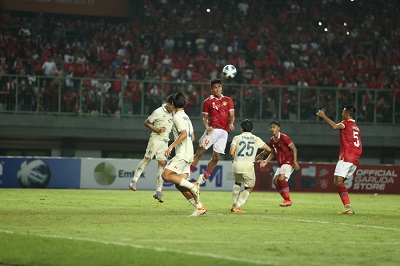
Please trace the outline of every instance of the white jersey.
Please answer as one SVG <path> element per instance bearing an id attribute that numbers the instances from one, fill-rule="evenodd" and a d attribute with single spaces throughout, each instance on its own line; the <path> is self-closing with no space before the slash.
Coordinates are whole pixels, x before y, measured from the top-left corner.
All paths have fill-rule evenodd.
<path id="1" fill-rule="evenodd" d="M 258 149 L 261 149 L 266 143 L 260 138 L 254 135 L 250 132 L 243 132 L 243 133 L 234 137 L 232 141 L 231 146 L 236 146 L 234 160 L 232 165 L 232 169 L 234 173 L 245 173 L 249 172 L 254 171 L 254 164 L 255 158 L 257 154 Z"/>
<path id="2" fill-rule="evenodd" d="M 158 128 L 164 127 L 166 129 L 165 132 L 161 133 L 157 133 L 153 131 L 150 136 L 150 139 L 155 138 L 153 139 L 158 139 L 163 140 L 167 142 L 170 140 L 169 136 L 173 125 L 172 118 L 172 113 L 169 113 L 165 107 L 166 103 L 165 102 L 162 106 L 153 111 L 153 112 L 147 119 L 148 121 Z"/>
<path id="3" fill-rule="evenodd" d="M 194 154 L 194 149 L 192 141 L 192 135 L 194 131 L 191 121 L 187 114 L 183 110 L 179 110 L 173 117 L 173 121 L 174 125 L 173 128 L 173 132 L 175 140 L 179 137 L 181 131 L 185 130 L 187 134 L 187 138 L 184 139 L 182 143 L 175 147 L 175 155 L 174 159 L 182 159 L 189 163 L 193 162 Z"/>

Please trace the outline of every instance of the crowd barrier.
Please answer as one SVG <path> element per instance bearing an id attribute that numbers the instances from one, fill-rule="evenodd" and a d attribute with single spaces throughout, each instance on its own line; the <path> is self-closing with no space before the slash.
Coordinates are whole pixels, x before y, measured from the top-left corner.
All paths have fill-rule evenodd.
<path id="1" fill-rule="evenodd" d="M 118 189 L 127 189 L 137 166 L 141 160 L 135 159 L 73 158 L 33 157 L 0 157 L 0 188 L 47 188 Z M 345 184 L 351 193 L 365 193 L 400 194 L 399 176 L 400 172 L 400 166 L 388 165 L 360 165 L 352 178 L 347 180 Z M 299 163 L 301 169 L 294 172 L 289 180 L 290 190 L 296 192 L 337 192 L 333 183 L 333 175 L 336 164 L 328 163 Z M 202 185 L 202 190 L 215 191 L 231 191 L 234 181 L 232 177 L 231 161 L 220 161 L 207 183 Z M 257 179 L 254 191 L 276 191 L 272 182 L 272 177 L 277 167 L 276 163 L 272 163 L 262 168 L 256 162 L 255 171 Z M 157 162 L 153 159 L 139 178 L 137 186 L 138 190 L 154 190 L 156 185 Z M 208 161 L 202 160 L 191 174 L 191 180 L 197 179 L 198 175 L 206 170 Z M 163 190 L 175 190 L 174 185 L 165 181 Z"/>
<path id="2" fill-rule="evenodd" d="M 72 87 L 66 86 L 68 79 L 64 77 L 9 75 L 3 75 L 0 81 L 0 112 L 9 113 L 41 114 L 39 113 L 81 116 L 115 116 L 119 117 L 146 116 L 163 103 L 168 95 L 177 91 L 184 91 L 188 97 L 188 103 L 185 107 L 185 111 L 190 116 L 199 116 L 201 112 L 201 106 L 204 100 L 209 97 L 210 91 L 208 83 L 189 82 L 184 83 L 168 81 L 120 79 L 85 78 L 74 78 Z M 343 108 L 342 103 L 353 103 L 357 109 L 356 119 L 358 123 L 374 123 L 395 124 L 400 122 L 400 89 L 345 88 L 329 87 L 304 87 L 293 85 L 280 86 L 269 84 L 242 84 L 226 81 L 224 85 L 224 94 L 231 97 L 235 106 L 235 115 L 237 119 L 249 118 L 257 120 L 270 120 L 277 119 L 281 121 L 300 122 L 316 122 L 320 120 L 315 114 L 316 110 L 323 108 L 328 115 L 335 121 L 340 120 Z"/>

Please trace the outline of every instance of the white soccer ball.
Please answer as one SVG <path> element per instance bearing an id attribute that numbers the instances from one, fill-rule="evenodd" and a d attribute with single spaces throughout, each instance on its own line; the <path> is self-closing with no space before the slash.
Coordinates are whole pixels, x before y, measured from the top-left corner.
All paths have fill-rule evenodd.
<path id="1" fill-rule="evenodd" d="M 227 79 L 231 79 L 235 77 L 237 73 L 237 70 L 235 66 L 231 65 L 226 65 L 223 69 L 223 74 Z"/>
<path id="2" fill-rule="evenodd" d="M 46 163 L 39 159 L 30 160 L 24 161 L 21 165 L 19 170 L 17 173 L 17 178 L 19 183 L 21 187 L 26 188 L 46 188 L 50 180 L 51 174 L 50 169 Z"/>

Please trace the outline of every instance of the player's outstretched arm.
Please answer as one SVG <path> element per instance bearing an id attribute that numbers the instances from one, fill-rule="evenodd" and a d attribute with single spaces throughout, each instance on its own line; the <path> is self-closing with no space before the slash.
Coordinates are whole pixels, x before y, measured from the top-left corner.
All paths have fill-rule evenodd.
<path id="1" fill-rule="evenodd" d="M 333 122 L 330 118 L 328 118 L 324 112 L 325 111 L 320 110 L 315 114 L 318 116 L 322 118 L 332 129 L 336 130 L 340 130 L 344 128 L 343 124 L 341 123 L 335 124 L 337 123 Z"/>

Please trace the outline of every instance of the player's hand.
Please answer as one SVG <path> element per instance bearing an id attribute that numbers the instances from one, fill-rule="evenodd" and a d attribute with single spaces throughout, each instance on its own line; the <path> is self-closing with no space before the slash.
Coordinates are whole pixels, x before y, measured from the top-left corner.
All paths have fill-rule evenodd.
<path id="1" fill-rule="evenodd" d="M 208 134 L 212 132 L 213 131 L 213 127 L 207 127 L 206 131 L 207 133 Z"/>
<path id="2" fill-rule="evenodd" d="M 159 134 L 163 133 L 167 130 L 166 129 L 165 127 L 161 127 L 156 129 L 158 130 L 156 132 Z"/>
<path id="3" fill-rule="evenodd" d="M 230 124 L 229 127 L 230 130 L 234 130 L 235 128 L 233 124 Z"/>
<path id="4" fill-rule="evenodd" d="M 297 162 L 295 162 L 293 163 L 293 167 L 295 170 L 299 170 L 300 168 L 300 167 Z"/>
<path id="5" fill-rule="evenodd" d="M 168 147 L 168 149 L 164 152 L 166 153 L 164 153 L 167 158 L 169 157 L 171 153 L 173 148 L 172 147 Z"/>
<path id="6" fill-rule="evenodd" d="M 264 159 L 262 162 L 261 160 L 260 167 L 264 167 L 268 164 L 267 163 Z"/>
<path id="7" fill-rule="evenodd" d="M 261 162 L 263 160 L 263 156 L 264 155 L 260 154 L 256 156 L 255 161 L 257 162 Z"/>
<path id="8" fill-rule="evenodd" d="M 316 114 L 317 116 L 322 117 L 324 115 L 324 111 L 323 110 L 319 110 Z"/>

